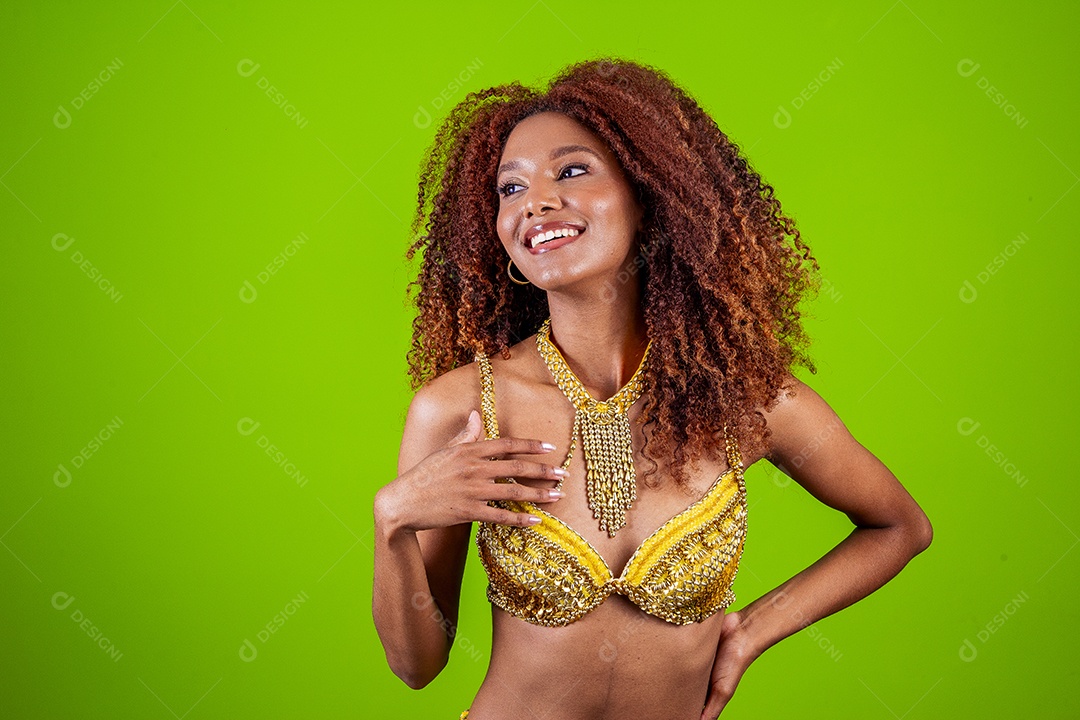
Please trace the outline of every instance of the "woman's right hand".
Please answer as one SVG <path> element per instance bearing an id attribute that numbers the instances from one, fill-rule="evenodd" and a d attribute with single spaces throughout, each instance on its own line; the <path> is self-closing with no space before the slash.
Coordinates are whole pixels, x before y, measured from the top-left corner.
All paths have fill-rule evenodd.
<path id="1" fill-rule="evenodd" d="M 535 524 L 541 519 L 529 514 L 488 506 L 490 500 L 513 500 L 537 503 L 553 502 L 564 495 L 560 491 L 513 482 L 497 482 L 497 479 L 512 477 L 558 482 L 567 472 L 556 465 L 523 459 L 498 459 L 509 454 L 548 454 L 555 448 L 542 441 L 507 437 L 489 440 L 483 439 L 483 429 L 479 413 L 473 409 L 463 430 L 442 448 L 434 452 L 378 491 L 375 500 L 376 521 L 389 522 L 395 529 L 410 532 L 478 521 L 523 526 Z"/>

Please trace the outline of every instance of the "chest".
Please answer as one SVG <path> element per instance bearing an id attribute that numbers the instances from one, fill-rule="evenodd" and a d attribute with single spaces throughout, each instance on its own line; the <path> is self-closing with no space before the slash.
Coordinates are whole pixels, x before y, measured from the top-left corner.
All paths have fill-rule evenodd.
<path id="1" fill-rule="evenodd" d="M 714 458 L 701 458 L 686 468 L 691 482 L 688 488 L 679 486 L 670 478 L 670 462 L 674 448 L 652 459 L 645 457 L 646 430 L 640 420 L 645 401 L 642 397 L 628 412 L 635 479 L 636 498 L 626 512 L 626 524 L 612 537 L 601 529 L 588 504 L 586 488 L 587 464 L 581 436 L 577 436 L 567 468 L 569 475 L 562 483 L 563 499 L 543 504 L 543 509 L 573 529 L 603 557 L 613 574 L 618 575 L 639 547 L 662 526 L 705 495 L 728 466 L 722 447 L 717 447 Z M 574 426 L 574 407 L 557 388 L 503 382 L 498 389 L 496 413 L 500 436 L 540 440 L 555 444 L 556 450 L 546 456 L 508 456 L 563 465 L 571 449 Z M 517 478 L 520 483 L 540 487 L 553 487 L 551 482 Z"/>

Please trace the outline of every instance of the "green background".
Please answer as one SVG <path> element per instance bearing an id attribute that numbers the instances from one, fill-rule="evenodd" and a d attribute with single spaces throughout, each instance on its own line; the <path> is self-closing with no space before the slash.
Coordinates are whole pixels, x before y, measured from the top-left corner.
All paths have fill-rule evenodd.
<path id="1" fill-rule="evenodd" d="M 725 718 L 1076 718 L 1078 484 L 1057 464 L 1075 436 L 1075 301 L 1065 301 L 1077 268 L 1078 66 L 1075 4 L 882 2 L 859 4 L 650 3 L 386 4 L 352 8 L 304 3 L 210 3 L 188 0 L 107 7 L 14 2 L 2 5 L 0 176 L 3 486 L 0 495 L 0 716 L 19 718 L 456 718 L 482 681 L 490 647 L 490 619 L 480 564 L 470 556 L 458 641 L 449 666 L 427 689 L 412 692 L 389 672 L 371 620 L 372 497 L 393 476 L 409 392 L 405 364 L 412 315 L 403 298 L 410 269 L 403 260 L 421 156 L 448 108 L 470 91 L 514 80 L 537 84 L 570 62 L 610 53 L 660 66 L 700 101 L 773 186 L 822 264 L 826 284 L 809 321 L 819 373 L 803 376 L 916 497 L 935 525 L 935 543 L 879 592 L 773 646 L 746 673 Z M 736 610 L 808 566 L 848 534 L 850 523 L 763 462 L 747 473 L 751 517 Z"/>

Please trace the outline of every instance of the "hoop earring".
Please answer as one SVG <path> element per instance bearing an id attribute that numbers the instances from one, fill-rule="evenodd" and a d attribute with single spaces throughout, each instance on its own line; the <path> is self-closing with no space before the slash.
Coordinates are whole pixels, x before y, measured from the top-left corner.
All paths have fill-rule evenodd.
<path id="1" fill-rule="evenodd" d="M 532 284 L 527 279 L 523 281 L 517 279 L 513 276 L 512 269 L 513 265 L 513 261 L 511 258 L 507 267 L 507 273 L 510 279 L 515 283 L 521 285 L 527 285 Z"/>

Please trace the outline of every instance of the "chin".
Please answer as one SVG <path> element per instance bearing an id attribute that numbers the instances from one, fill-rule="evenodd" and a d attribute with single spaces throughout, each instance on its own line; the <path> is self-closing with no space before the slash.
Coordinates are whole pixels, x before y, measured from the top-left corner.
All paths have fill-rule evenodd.
<path id="1" fill-rule="evenodd" d="M 566 270 L 551 269 L 544 273 L 534 282 L 535 286 L 549 293 L 578 293 L 599 292 L 608 287 L 607 295 L 614 296 L 610 288 L 616 284 L 619 270 L 615 269 L 585 268 L 574 268 Z"/>

